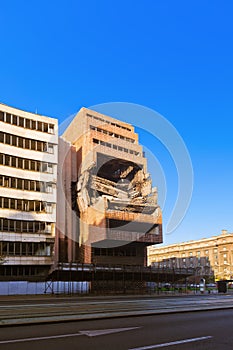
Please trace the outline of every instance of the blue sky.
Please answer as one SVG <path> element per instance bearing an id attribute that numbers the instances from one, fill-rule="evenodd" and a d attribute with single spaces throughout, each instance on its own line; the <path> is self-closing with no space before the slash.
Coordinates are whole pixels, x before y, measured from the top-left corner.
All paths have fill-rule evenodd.
<path id="1" fill-rule="evenodd" d="M 0 71 L 1 82 L 0 89 L 0 101 L 7 104 L 30 111 L 58 118 L 60 122 L 81 108 L 109 102 L 131 102 L 148 107 L 158 112 L 172 123 L 183 139 L 188 149 L 193 163 L 194 177 L 193 197 L 187 213 L 179 227 L 172 233 L 166 235 L 166 225 L 176 199 L 177 191 L 177 174 L 173 163 L 163 146 L 153 140 L 141 129 L 139 141 L 153 152 L 160 162 L 166 178 L 167 188 L 167 195 L 164 208 L 164 240 L 165 244 L 201 238 L 219 234 L 223 228 L 233 233 L 233 140 L 232 135 L 233 117 L 233 24 L 232 20 L 233 4 L 231 0 L 218 1 L 152 0 L 141 1 L 137 0 L 55 1 L 2 1 L 0 5 L 1 40 Z M 156 173 L 151 169 L 156 185 Z"/>

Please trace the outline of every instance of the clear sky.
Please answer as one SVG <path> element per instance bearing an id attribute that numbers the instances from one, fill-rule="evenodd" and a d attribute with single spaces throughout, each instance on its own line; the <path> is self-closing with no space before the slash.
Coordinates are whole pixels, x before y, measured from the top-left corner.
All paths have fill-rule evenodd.
<path id="1" fill-rule="evenodd" d="M 164 240 L 165 244 L 207 237 L 220 233 L 223 228 L 233 233 L 233 32 L 233 2 L 229 0 L 197 0 L 193 1 L 179 0 L 135 0 L 47 1 L 43 0 L 25 1 L 0 1 L 0 45 L 1 49 L 0 62 L 0 102 L 30 111 L 58 118 L 60 123 L 83 106 L 87 107 L 108 102 L 126 102 L 139 104 L 157 111 L 173 124 L 186 144 L 192 161 L 194 173 L 194 184 L 192 200 L 188 211 L 179 227 L 170 234 L 166 234 L 166 226 L 176 199 L 177 191 L 177 175 L 172 160 L 161 145 L 144 132 L 143 125 L 139 128 L 140 140 L 159 160 L 167 182 L 167 195 L 164 206 Z M 152 167 L 153 180 L 156 185 L 156 173 Z"/>

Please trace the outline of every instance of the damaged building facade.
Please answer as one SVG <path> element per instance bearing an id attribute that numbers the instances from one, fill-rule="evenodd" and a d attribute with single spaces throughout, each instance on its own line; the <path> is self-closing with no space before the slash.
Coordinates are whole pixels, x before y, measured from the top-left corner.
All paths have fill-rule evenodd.
<path id="1" fill-rule="evenodd" d="M 152 187 L 152 181 L 147 170 L 147 160 L 144 155 L 142 147 L 138 142 L 138 136 L 133 126 L 110 117 L 82 107 L 59 140 L 57 222 L 55 258 L 57 262 L 71 262 L 102 265 L 135 265 L 146 266 L 147 260 L 147 246 L 162 242 L 162 220 L 161 211 L 157 201 L 157 189 Z"/>

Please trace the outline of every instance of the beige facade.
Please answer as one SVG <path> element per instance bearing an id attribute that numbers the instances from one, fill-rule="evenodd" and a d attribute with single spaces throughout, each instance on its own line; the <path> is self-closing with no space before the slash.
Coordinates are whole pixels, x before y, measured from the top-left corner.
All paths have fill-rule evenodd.
<path id="1" fill-rule="evenodd" d="M 71 262 L 106 264 L 123 264 L 146 265 L 146 246 L 162 242 L 162 218 L 160 208 L 157 202 L 157 188 L 152 189 L 150 176 L 147 171 L 147 161 L 143 153 L 142 147 L 138 142 L 138 136 L 135 132 L 133 126 L 110 117 L 85 108 L 82 108 L 65 131 L 59 142 L 59 159 L 58 182 L 59 190 L 57 228 L 57 247 L 58 255 L 57 260 Z"/>
<path id="2" fill-rule="evenodd" d="M 57 184 L 57 161 L 58 127 L 56 119 L 27 112 L 1 104 L 0 105 L 0 254 L 4 262 L 0 267 L 2 277 L 9 278 L 13 277 L 17 279 L 44 276 L 53 262 L 56 218 Z"/>
<path id="3" fill-rule="evenodd" d="M 195 269 L 198 273 L 198 274 L 207 275 L 212 271 L 214 272 L 215 280 L 228 279 L 226 280 L 233 279 L 233 233 L 229 233 L 224 229 L 220 235 L 202 239 L 201 240 L 191 241 L 159 247 L 148 247 L 148 263 L 153 266 L 163 268 L 186 268 L 190 267 Z"/>

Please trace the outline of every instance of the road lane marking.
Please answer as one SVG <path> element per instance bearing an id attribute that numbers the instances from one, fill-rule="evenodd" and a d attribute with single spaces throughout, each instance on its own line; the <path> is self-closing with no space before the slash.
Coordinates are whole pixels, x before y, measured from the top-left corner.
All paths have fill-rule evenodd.
<path id="1" fill-rule="evenodd" d="M 74 333 L 76 334 L 66 334 L 53 336 L 39 337 L 19 339 L 8 340 L 0 341 L 0 344 L 16 343 L 25 342 L 33 341 L 44 340 L 54 339 L 58 338 L 75 337 L 83 335 L 79 333 Z"/>
<path id="2" fill-rule="evenodd" d="M 135 348 L 128 349 L 131 350 L 146 350 L 160 348 L 175 345 L 186 343 L 188 343 L 198 341 L 204 340 L 212 338 L 212 336 L 206 336 L 202 337 L 186 339 L 178 341 L 171 342 L 159 344 L 147 346 Z"/>
<path id="3" fill-rule="evenodd" d="M 71 334 L 67 334 L 51 336 L 42 337 L 24 338 L 18 339 L 6 340 L 0 341 L 0 344 L 16 343 L 25 342 L 36 341 L 53 339 L 64 338 L 81 336 L 85 335 L 89 337 L 93 337 L 97 336 L 110 334 L 120 332 L 141 328 L 142 327 L 129 327 L 127 328 L 108 329 L 98 330 L 88 330 L 80 331 L 77 333 Z"/>
<path id="4" fill-rule="evenodd" d="M 129 327 L 127 328 L 122 328 L 112 329 L 94 330 L 80 331 L 80 334 L 86 335 L 90 337 L 92 337 L 102 335 L 110 334 L 120 332 L 127 331 L 140 328 L 142 327 Z"/>

